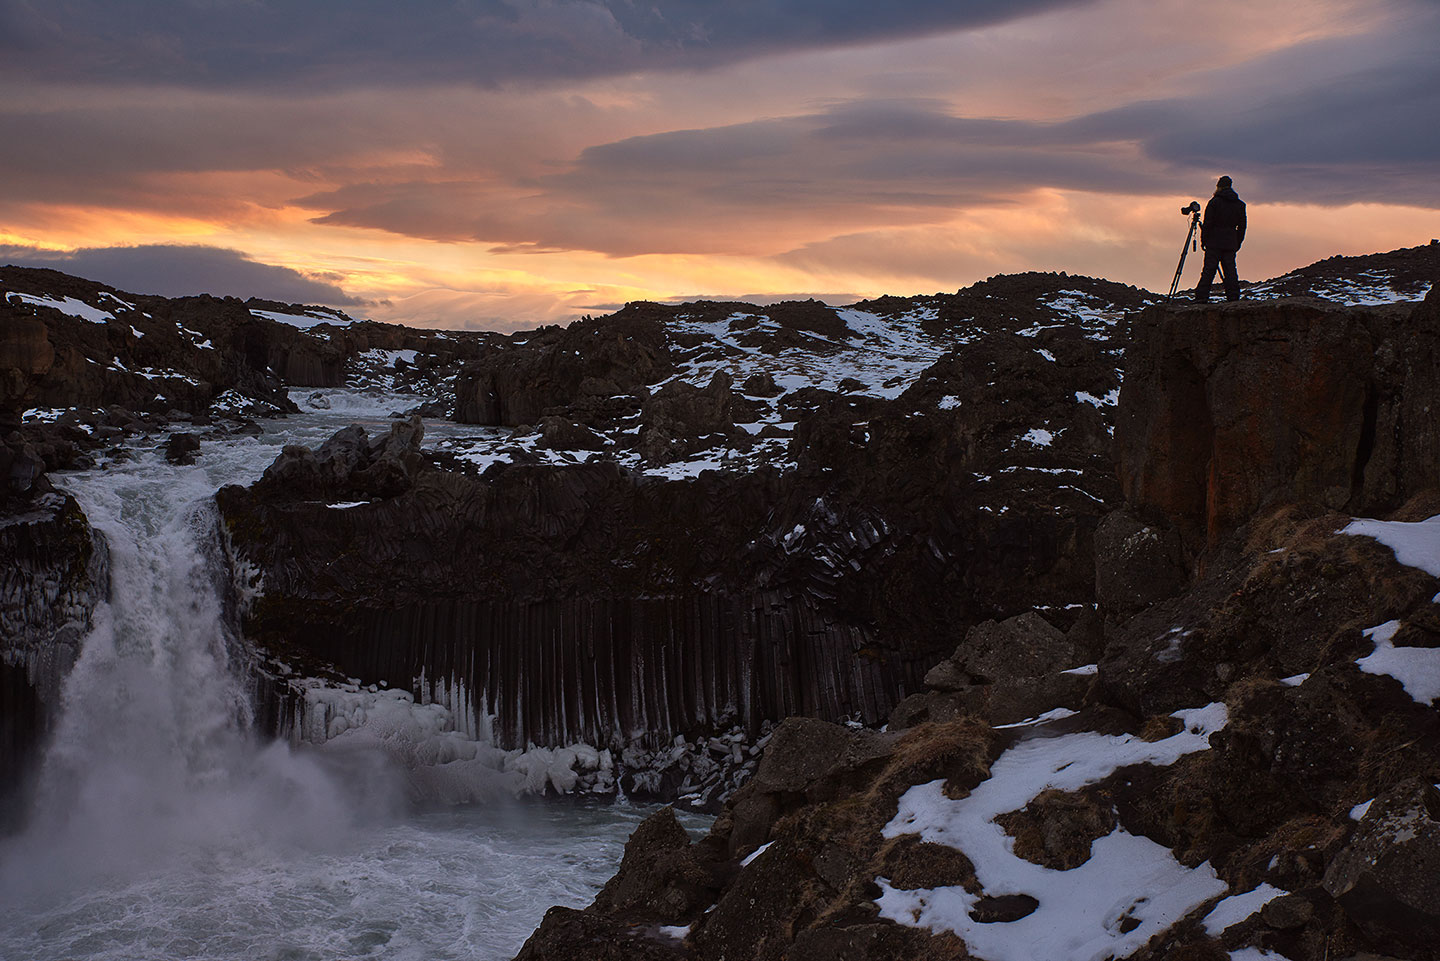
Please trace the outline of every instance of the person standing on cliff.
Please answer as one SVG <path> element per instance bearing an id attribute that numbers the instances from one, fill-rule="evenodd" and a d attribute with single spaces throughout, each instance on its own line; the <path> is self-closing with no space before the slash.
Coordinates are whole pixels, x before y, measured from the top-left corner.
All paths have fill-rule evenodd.
<path id="1" fill-rule="evenodd" d="M 1201 232 L 1201 240 L 1204 256 L 1201 278 L 1195 292 L 1195 302 L 1208 303 L 1210 289 L 1217 269 L 1221 271 L 1227 301 L 1238 301 L 1240 296 L 1236 257 L 1245 237 L 1247 223 L 1245 203 L 1235 193 L 1230 176 L 1221 176 L 1217 182 L 1215 193 L 1204 210 Z"/>

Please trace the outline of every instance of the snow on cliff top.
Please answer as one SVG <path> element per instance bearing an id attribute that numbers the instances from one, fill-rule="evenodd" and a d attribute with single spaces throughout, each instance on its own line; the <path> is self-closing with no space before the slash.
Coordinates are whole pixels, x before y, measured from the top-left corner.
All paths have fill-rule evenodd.
<path id="1" fill-rule="evenodd" d="M 320 308 L 310 308 L 301 313 L 281 312 L 251 308 L 249 313 L 258 318 L 270 320 L 303 329 L 307 329 L 324 324 L 335 326 L 345 326 L 356 322 L 338 312 Z"/>

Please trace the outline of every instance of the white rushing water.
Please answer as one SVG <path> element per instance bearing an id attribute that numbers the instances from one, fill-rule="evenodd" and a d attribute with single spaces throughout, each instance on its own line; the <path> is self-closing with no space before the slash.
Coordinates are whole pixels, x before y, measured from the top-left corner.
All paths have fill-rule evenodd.
<path id="1" fill-rule="evenodd" d="M 65 686 L 63 710 L 36 786 L 34 810 L 23 834 L 0 842 L 0 959 L 453 959 L 509 959 L 551 904 L 584 905 L 618 864 L 624 840 L 647 812 L 627 805 L 533 800 L 418 811 L 407 802 L 402 778 L 378 752 L 305 750 L 263 741 L 252 733 L 242 683 L 231 667 L 214 547 L 213 493 L 223 483 L 251 483 L 287 443 L 315 444 L 349 422 L 384 431 L 385 413 L 397 403 L 339 394 L 329 409 L 274 423 L 265 436 L 207 443 L 194 467 L 165 464 L 160 437 L 138 446 L 135 459 L 59 479 L 110 543 L 113 599 L 97 608 L 95 625 Z"/>

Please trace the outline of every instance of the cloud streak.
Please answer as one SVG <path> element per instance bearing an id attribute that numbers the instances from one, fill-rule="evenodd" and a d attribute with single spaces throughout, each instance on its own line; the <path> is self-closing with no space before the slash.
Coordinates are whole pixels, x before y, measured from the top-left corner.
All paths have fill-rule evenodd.
<path id="1" fill-rule="evenodd" d="M 1091 0 L 898 0 L 880 5 L 869 0 L 741 0 L 723 5 L 704 0 L 418 0 L 399 5 L 388 0 L 347 0 L 342 9 L 319 3 L 270 3 L 241 0 L 70 0 L 62 5 L 33 0 L 6 0 L 0 9 L 0 75 L 61 80 L 114 81 L 269 89 L 301 82 L 326 88 L 359 84 L 417 84 L 462 81 L 492 86 L 513 81 L 571 80 L 645 70 L 706 68 L 788 51 L 873 42 L 1000 23 L 1059 8 L 1085 5 Z"/>

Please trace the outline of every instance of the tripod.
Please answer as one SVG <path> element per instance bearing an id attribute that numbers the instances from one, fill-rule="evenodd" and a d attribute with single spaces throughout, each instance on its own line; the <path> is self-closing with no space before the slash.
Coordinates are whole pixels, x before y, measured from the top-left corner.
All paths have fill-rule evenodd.
<path id="1" fill-rule="evenodd" d="M 1198 202 L 1192 201 L 1189 205 L 1181 209 L 1181 213 L 1190 215 L 1190 221 L 1189 230 L 1181 251 L 1178 265 L 1167 296 L 1167 301 L 1173 300 L 1180 282 L 1187 254 L 1192 249 L 1198 249 L 1198 243 L 1195 239 L 1196 230 L 1200 225 L 1201 208 Z"/>

